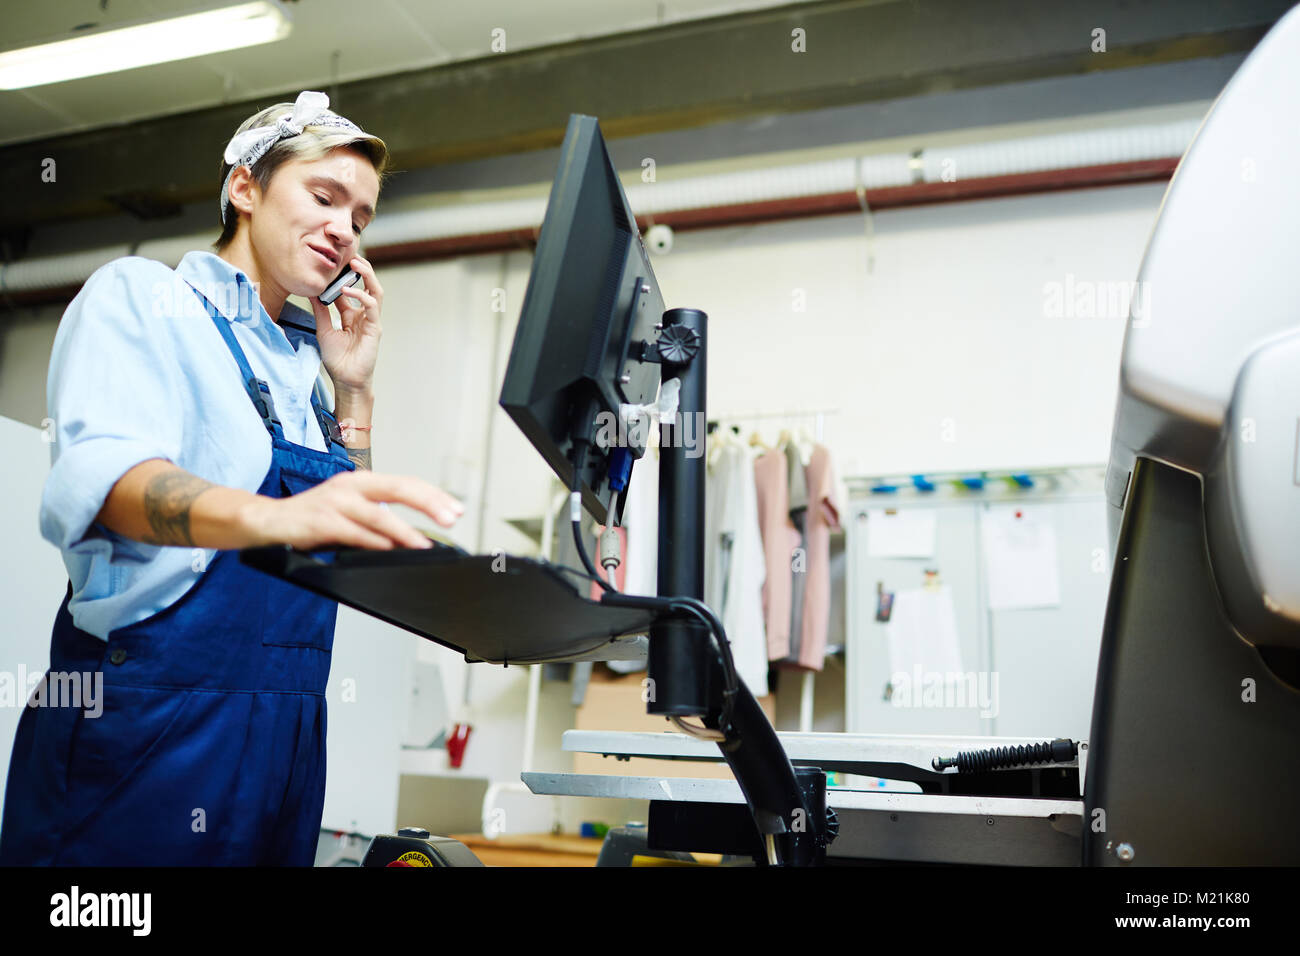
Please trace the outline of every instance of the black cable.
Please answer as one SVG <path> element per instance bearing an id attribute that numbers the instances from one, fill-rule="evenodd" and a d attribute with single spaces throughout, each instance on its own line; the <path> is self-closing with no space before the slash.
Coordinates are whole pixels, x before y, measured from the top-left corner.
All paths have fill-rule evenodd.
<path id="1" fill-rule="evenodd" d="M 725 630 L 710 607 L 695 599 L 684 597 L 658 597 L 626 594 L 611 590 L 600 600 L 603 604 L 676 612 L 675 617 L 685 613 L 699 620 L 717 639 L 719 654 L 726 678 L 726 690 L 733 691 L 739 686 L 729 641 L 726 637 Z"/>
<path id="2" fill-rule="evenodd" d="M 727 651 L 719 653 L 719 659 L 728 675 L 727 690 L 735 689 L 735 681 L 730 677 L 735 673 L 734 658 L 730 653 L 730 643 L 720 622 L 715 626 L 710 617 L 713 613 L 711 608 L 691 598 L 662 598 L 651 596 L 625 594 L 607 586 L 606 593 L 615 597 L 609 600 L 602 598 L 602 603 L 618 606 L 626 606 L 654 610 L 683 611 L 705 624 L 714 635 L 721 635 Z M 562 565 L 561 569 L 578 577 L 598 584 L 603 583 L 601 578 L 594 574 Z"/>
<path id="3" fill-rule="evenodd" d="M 710 608 L 702 602 L 693 598 L 680 597 L 667 599 L 676 607 L 682 608 L 701 620 L 717 639 L 719 653 L 722 658 L 727 680 L 726 691 L 734 693 L 738 686 L 738 678 L 729 640 L 726 636 L 724 627 Z"/>
<path id="4" fill-rule="evenodd" d="M 580 558 L 588 573 L 607 593 L 615 589 L 601 576 L 588 555 L 582 538 L 581 527 L 581 512 L 579 504 L 578 514 L 571 518 L 575 544 Z M 572 495 L 581 493 L 581 476 L 587 455 L 588 443 L 584 441 L 575 441 L 575 453 L 573 475 L 570 491 Z M 573 508 L 571 498 L 569 507 Z"/>
<path id="5" fill-rule="evenodd" d="M 625 594 L 615 591 L 607 591 L 601 599 L 602 604 L 625 607 L 632 607 L 671 613 L 674 617 L 688 615 L 699 620 L 708 630 L 713 638 L 718 662 L 723 668 L 725 685 L 723 691 L 720 728 L 731 739 L 732 715 L 734 711 L 734 699 L 740 688 L 729 641 L 721 624 L 708 606 L 695 599 L 682 597 L 657 597 Z"/>

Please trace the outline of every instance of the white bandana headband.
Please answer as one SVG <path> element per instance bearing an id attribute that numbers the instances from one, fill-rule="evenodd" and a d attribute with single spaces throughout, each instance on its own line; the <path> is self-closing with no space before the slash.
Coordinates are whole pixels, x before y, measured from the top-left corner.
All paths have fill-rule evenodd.
<path id="1" fill-rule="evenodd" d="M 222 158 L 232 166 L 223 183 L 220 199 L 221 220 L 224 225 L 229 201 L 228 187 L 235 168 L 243 164 L 250 168 L 281 139 L 301 134 L 307 125 L 341 128 L 355 132 L 360 138 L 369 136 L 355 124 L 329 110 L 329 98 L 324 92 L 304 91 L 298 95 L 291 115 L 283 117 L 273 125 L 251 128 L 235 135 L 226 147 Z"/>

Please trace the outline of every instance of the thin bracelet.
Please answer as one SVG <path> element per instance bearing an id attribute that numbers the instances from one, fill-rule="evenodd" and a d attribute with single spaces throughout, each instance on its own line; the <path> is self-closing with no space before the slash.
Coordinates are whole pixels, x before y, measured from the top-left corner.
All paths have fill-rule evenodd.
<path id="1" fill-rule="evenodd" d="M 359 425 L 351 424 L 353 425 L 346 426 L 349 430 L 360 431 L 368 431 L 372 429 L 372 425 Z"/>

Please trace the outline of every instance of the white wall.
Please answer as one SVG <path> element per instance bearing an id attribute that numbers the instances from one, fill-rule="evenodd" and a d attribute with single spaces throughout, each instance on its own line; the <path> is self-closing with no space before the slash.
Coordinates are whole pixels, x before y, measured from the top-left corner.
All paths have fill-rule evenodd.
<path id="1" fill-rule="evenodd" d="M 64 310 L 63 305 L 46 305 L 7 313 L 0 320 L 0 415 L 39 428 L 46 415 L 46 381 L 49 357 L 58 323 Z M 49 466 L 48 445 L 46 449 L 45 468 Z"/>
<path id="2" fill-rule="evenodd" d="M 1144 184 L 883 211 L 874 215 L 870 240 L 860 215 L 848 215 L 678 233 L 673 251 L 652 261 L 668 307 L 696 307 L 709 313 L 708 403 L 710 417 L 813 408 L 839 409 L 825 420 L 825 435 L 842 475 L 1103 463 L 1108 457 L 1124 316 L 1055 318 L 1046 313 L 1046 284 L 1133 282 L 1165 185 Z M 486 545 L 523 541 L 496 519 L 540 511 L 548 472 L 508 419 L 496 409 Z M 508 353 L 530 261 L 515 253 L 505 269 L 508 307 L 503 345 Z M 484 308 L 477 298 L 443 310 L 457 321 Z M 500 372 L 484 396 L 495 404 Z M 760 425 L 770 437 L 784 424 L 778 421 Z M 390 291 L 386 310 L 405 309 Z M 947 418 L 955 441 L 943 438 Z M 801 291 L 805 311 L 794 310 Z"/>
<path id="3" fill-rule="evenodd" d="M 863 218 L 852 215 L 679 234 L 673 252 L 653 262 L 667 305 L 701 308 L 710 315 L 709 415 L 828 407 L 842 410 L 825 420 L 826 437 L 842 474 L 872 474 L 1104 462 L 1108 453 L 1124 318 L 1058 319 L 1044 316 L 1044 285 L 1070 275 L 1093 281 L 1133 281 L 1163 193 L 1161 183 L 883 211 L 874 216 L 874 240 L 867 240 Z M 942 440 L 943 419 L 953 419 L 956 441 Z M 794 312 L 796 289 L 806 295 L 806 312 Z M 874 255 L 874 271 L 866 272 L 868 251 Z"/>
<path id="4" fill-rule="evenodd" d="M 6 780 L 14 736 L 28 695 L 30 675 L 43 675 L 49 664 L 50 637 L 55 616 L 66 589 L 67 575 L 58 551 L 41 538 L 37 519 L 43 483 L 49 469 L 50 447 L 40 430 L 0 415 L 0 446 L 4 463 L 0 475 L 0 525 L 5 531 L 4 547 L 0 551 L 0 649 L 0 780 Z M 4 791 L 0 786 L 0 814 L 3 810 Z"/>

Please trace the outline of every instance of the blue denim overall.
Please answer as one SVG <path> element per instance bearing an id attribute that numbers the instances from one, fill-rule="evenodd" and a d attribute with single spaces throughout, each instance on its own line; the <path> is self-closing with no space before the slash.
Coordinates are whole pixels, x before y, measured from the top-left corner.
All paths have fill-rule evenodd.
<path id="1" fill-rule="evenodd" d="M 0 865 L 313 865 L 322 817 L 326 774 L 326 688 L 338 604 L 242 564 L 237 551 L 220 551 L 190 590 L 172 605 L 101 640 L 74 626 L 65 596 L 52 630 L 51 672 L 103 673 L 102 713 L 96 718 L 75 707 L 25 707 L 14 743 L 0 835 Z M 257 493 L 275 498 L 293 495 L 354 467 L 338 437 L 338 425 L 313 396 L 312 401 L 329 453 L 286 441 L 266 384 L 255 377 L 226 319 L 196 290 L 238 364 L 247 391 L 271 435 L 273 460 Z"/>

